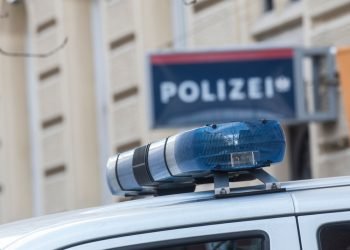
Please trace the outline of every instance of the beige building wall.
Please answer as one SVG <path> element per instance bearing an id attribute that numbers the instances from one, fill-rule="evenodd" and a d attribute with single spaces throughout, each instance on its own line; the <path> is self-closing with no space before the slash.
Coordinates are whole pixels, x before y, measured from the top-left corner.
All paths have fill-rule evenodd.
<path id="1" fill-rule="evenodd" d="M 33 66 L 36 78 L 38 102 L 38 118 L 40 149 L 42 197 L 42 213 L 49 213 L 96 205 L 100 203 L 100 183 L 99 174 L 96 117 L 96 113 L 92 51 L 91 10 L 90 2 L 83 0 L 50 1 L 42 0 L 25 1 L 28 9 L 29 36 L 33 39 L 33 50 L 42 52 L 49 51 L 58 46 L 67 38 L 68 42 L 65 47 L 50 57 L 36 59 Z"/>
<path id="2" fill-rule="evenodd" d="M 29 147 L 28 118 L 26 101 L 26 74 L 25 59 L 18 57 L 9 57 L 0 53 L 0 223 L 27 217 L 31 216 L 32 212 L 31 193 L 31 181 L 30 177 L 31 173 L 29 154 Z M 3 10 L 2 14 L 7 17 L 0 20 L 0 47 L 8 52 L 25 50 L 26 15 L 24 6 L 15 7 L 9 7 Z"/>
<path id="3" fill-rule="evenodd" d="M 342 99 L 340 94 L 339 103 L 339 118 L 337 123 L 323 124 L 311 124 L 314 162 L 313 167 L 315 177 L 333 176 L 342 175 L 350 175 L 350 169 L 349 164 L 350 158 L 350 151 L 349 144 L 348 125 L 344 116 Z M 311 45 L 330 46 L 330 45 L 341 46 L 349 46 L 350 42 L 350 17 L 349 13 L 350 7 L 350 1 L 339 0 L 335 1 L 318 1 L 312 0 L 307 3 L 307 13 L 311 27 L 308 36 Z"/>
<path id="4" fill-rule="evenodd" d="M 111 0 L 109 1 L 101 1 L 101 5 L 102 21 L 104 29 L 104 51 L 107 55 L 108 82 L 109 82 L 108 90 L 109 94 L 108 103 L 110 142 L 110 154 L 127 150 L 169 134 L 174 131 L 151 131 L 149 128 L 150 121 L 148 115 L 148 90 L 146 82 L 145 61 L 145 54 L 150 50 L 167 48 L 172 39 L 171 24 L 171 0 L 165 0 L 161 1 L 157 0 L 141 1 L 136 0 L 122 1 Z"/>
<path id="5" fill-rule="evenodd" d="M 101 10 L 105 28 L 105 47 L 107 55 L 108 74 L 109 80 L 108 93 L 109 103 L 108 105 L 110 141 L 110 153 L 113 154 L 117 151 L 123 151 L 138 146 L 142 144 L 142 123 L 140 118 L 141 114 L 140 91 L 140 82 L 138 76 L 137 62 L 138 60 L 138 45 L 140 36 L 137 31 L 136 26 L 136 5 L 134 1 L 103 1 Z"/>

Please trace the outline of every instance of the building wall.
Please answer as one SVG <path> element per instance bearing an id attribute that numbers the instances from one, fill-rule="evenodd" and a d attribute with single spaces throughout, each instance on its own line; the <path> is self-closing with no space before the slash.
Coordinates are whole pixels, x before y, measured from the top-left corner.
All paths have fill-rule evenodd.
<path id="1" fill-rule="evenodd" d="M 312 124 L 310 127 L 312 137 L 313 159 L 313 167 L 314 177 L 319 177 L 345 175 L 350 175 L 350 169 L 348 165 L 350 155 L 348 125 L 344 116 L 341 92 L 340 94 L 339 103 L 339 117 L 336 123 L 322 124 Z M 350 6 L 350 1 L 339 0 L 335 1 L 319 1 L 311 0 L 306 3 L 306 14 L 310 24 L 308 39 L 312 46 L 348 46 L 350 43 L 350 18 L 349 14 Z"/>
<path id="2" fill-rule="evenodd" d="M 159 138 L 159 135 L 168 133 L 150 131 L 147 109 L 148 101 L 147 97 L 149 93 L 145 81 L 145 53 L 150 50 L 168 47 L 171 40 L 171 18 L 170 13 L 171 1 L 167 0 L 164 1 L 152 0 L 146 2 L 142 1 L 110 1 L 101 1 L 101 10 L 104 28 L 105 28 L 105 51 L 107 55 L 108 83 L 108 105 L 110 141 L 110 153 L 121 152 L 135 147 L 154 139 Z"/>
<path id="3" fill-rule="evenodd" d="M 1 54 L 0 57 L 0 156 L 0 222 L 6 222 L 17 219 L 31 216 L 31 184 L 30 173 L 31 173 L 29 156 L 28 121 L 26 102 L 26 87 L 25 80 L 26 76 L 25 59 L 16 57 L 11 57 Z M 25 8 L 22 6 L 16 8 L 9 6 L 1 12 L 8 17 L 0 20 L 0 47 L 8 52 L 19 51 L 25 51 L 25 37 L 26 25 L 25 21 L 26 15 Z"/>
<path id="4" fill-rule="evenodd" d="M 149 96 L 145 66 L 146 54 L 150 51 L 167 50 L 173 48 L 205 48 L 245 46 L 255 44 L 313 46 L 350 45 L 350 0 L 321 1 L 317 0 L 275 0 L 273 10 L 264 11 L 264 1 L 228 0 L 198 0 L 195 5 L 181 5 L 178 0 L 22 0 L 13 5 L 4 4 L 9 11 L 9 17 L 0 20 L 0 46 L 12 51 L 47 52 L 60 45 L 68 37 L 68 43 L 60 50 L 45 58 L 16 58 L 0 55 L 0 184 L 0 223 L 29 216 L 61 211 L 111 202 L 112 198 L 106 194 L 103 169 L 106 156 L 148 143 L 178 132 L 174 129 L 150 130 L 149 125 Z M 324 124 L 312 123 L 308 125 L 311 139 L 312 176 L 319 177 L 349 174 L 350 170 L 347 165 L 350 156 L 348 128 L 342 112 L 341 95 L 339 101 L 340 110 L 338 121 Z M 285 162 L 269 169 L 282 180 L 291 179 L 291 155 L 287 153 Z M 293 140 L 289 127 L 285 126 L 287 141 Z"/>
<path id="5" fill-rule="evenodd" d="M 37 122 L 39 129 L 40 160 L 42 192 L 42 213 L 50 213 L 100 204 L 100 189 L 98 155 L 96 119 L 95 90 L 94 86 L 92 49 L 91 10 L 90 2 L 83 0 L 54 1 L 34 0 L 26 2 L 29 12 L 28 22 L 30 27 L 29 35 L 33 40 L 33 51 L 49 51 L 58 46 L 67 38 L 68 42 L 64 48 L 50 57 L 36 59 L 33 63 L 36 79 L 38 100 L 37 105 L 39 116 Z"/>

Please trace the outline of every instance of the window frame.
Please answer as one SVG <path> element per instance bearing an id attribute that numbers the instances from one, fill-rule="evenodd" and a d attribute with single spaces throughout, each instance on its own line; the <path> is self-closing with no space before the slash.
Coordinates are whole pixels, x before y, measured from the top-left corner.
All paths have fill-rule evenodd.
<path id="1" fill-rule="evenodd" d="M 169 247 L 173 247 L 180 246 L 188 244 L 197 244 L 214 242 L 219 241 L 224 241 L 240 239 L 259 238 L 261 237 L 263 240 L 262 250 L 270 250 L 270 240 L 269 236 L 266 231 L 260 230 L 253 230 L 249 231 L 235 232 L 221 234 L 217 234 L 201 236 L 196 236 L 183 239 L 174 239 L 155 242 L 147 243 L 140 245 L 135 245 L 128 247 L 128 250 L 147 250 L 155 248 L 164 247 L 164 248 Z M 115 250 L 123 249 L 123 247 L 111 248 Z"/>

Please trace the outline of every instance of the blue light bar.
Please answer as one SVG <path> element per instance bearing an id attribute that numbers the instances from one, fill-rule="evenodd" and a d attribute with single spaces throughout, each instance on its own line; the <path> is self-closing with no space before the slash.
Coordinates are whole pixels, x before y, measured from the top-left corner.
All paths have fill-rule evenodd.
<path id="1" fill-rule="evenodd" d="M 138 191 L 152 188 L 156 189 L 171 183 L 177 185 L 183 183 L 195 182 L 196 178 L 210 175 L 216 172 L 236 172 L 265 167 L 283 160 L 285 149 L 285 140 L 282 128 L 278 121 L 274 121 L 262 120 L 264 121 L 246 122 L 237 122 L 214 125 L 210 125 L 187 131 L 157 142 L 142 146 L 110 158 L 107 168 L 107 179 L 112 193 L 116 193 L 117 190 L 132 191 Z"/>
<path id="2" fill-rule="evenodd" d="M 269 166 L 272 163 L 276 163 L 283 160 L 285 148 L 285 141 L 283 131 L 280 125 L 277 121 L 264 121 L 254 122 L 235 122 L 231 123 L 207 126 L 185 132 L 174 136 L 168 139 L 166 151 L 166 158 L 170 172 L 173 176 L 186 175 L 191 175 L 193 176 L 206 174 L 212 171 L 220 171 L 231 172 L 263 167 Z"/>

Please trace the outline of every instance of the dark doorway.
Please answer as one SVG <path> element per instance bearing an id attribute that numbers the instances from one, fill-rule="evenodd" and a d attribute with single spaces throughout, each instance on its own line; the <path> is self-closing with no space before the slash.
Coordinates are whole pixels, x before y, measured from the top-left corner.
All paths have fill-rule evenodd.
<path id="1" fill-rule="evenodd" d="M 311 178 L 311 171 L 310 148 L 310 139 L 309 132 L 307 124 L 302 124 L 296 125 L 289 126 L 289 146 L 291 170 L 291 178 L 294 180 L 307 179 Z"/>

